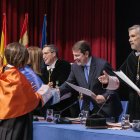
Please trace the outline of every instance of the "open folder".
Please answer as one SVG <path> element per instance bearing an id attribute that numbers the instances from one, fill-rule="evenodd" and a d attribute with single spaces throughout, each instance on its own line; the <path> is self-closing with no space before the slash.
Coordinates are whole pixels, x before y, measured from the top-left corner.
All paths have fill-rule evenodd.
<path id="1" fill-rule="evenodd" d="M 96 98 L 96 94 L 94 94 L 91 90 L 78 86 L 75 85 L 68 82 L 66 82 L 69 86 L 78 92 L 86 95 L 91 97 L 92 95 L 92 98 L 96 99 L 94 98 Z"/>
<path id="2" fill-rule="evenodd" d="M 140 90 L 127 76 L 121 71 L 114 72 L 116 71 L 113 72 L 126 83 L 136 91 L 139 95 L 140 97 Z"/>

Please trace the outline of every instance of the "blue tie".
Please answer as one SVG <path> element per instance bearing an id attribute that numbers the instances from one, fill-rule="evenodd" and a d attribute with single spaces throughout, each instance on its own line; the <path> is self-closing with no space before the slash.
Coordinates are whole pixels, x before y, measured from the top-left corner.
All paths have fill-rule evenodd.
<path id="1" fill-rule="evenodd" d="M 85 77 L 88 84 L 88 82 L 89 70 L 88 66 L 85 65 L 84 68 Z"/>
<path id="2" fill-rule="evenodd" d="M 84 68 L 84 72 L 87 83 L 88 83 L 88 66 L 85 65 Z M 82 110 L 83 102 L 83 98 L 80 98 L 79 101 L 80 110 Z"/>
<path id="3" fill-rule="evenodd" d="M 84 72 L 87 83 L 88 83 L 89 71 L 89 66 L 85 65 L 84 68 Z M 89 106 L 90 110 L 93 110 L 94 107 L 92 102 L 91 101 Z"/>

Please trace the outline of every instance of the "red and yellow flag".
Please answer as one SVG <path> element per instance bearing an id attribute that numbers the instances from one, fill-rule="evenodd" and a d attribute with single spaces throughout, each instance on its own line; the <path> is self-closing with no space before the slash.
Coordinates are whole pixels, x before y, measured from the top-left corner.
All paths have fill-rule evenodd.
<path id="1" fill-rule="evenodd" d="M 26 12 L 24 21 L 21 32 L 20 37 L 19 43 L 20 43 L 26 47 L 28 47 L 29 40 L 28 37 L 28 12 L 27 14 Z"/>
<path id="2" fill-rule="evenodd" d="M 0 65 L 5 65 L 6 64 L 6 60 L 4 56 L 4 49 L 6 48 L 7 42 L 6 43 L 7 39 L 6 26 L 6 15 L 4 12 L 3 17 L 2 30 L 1 38 L 0 49 Z"/>

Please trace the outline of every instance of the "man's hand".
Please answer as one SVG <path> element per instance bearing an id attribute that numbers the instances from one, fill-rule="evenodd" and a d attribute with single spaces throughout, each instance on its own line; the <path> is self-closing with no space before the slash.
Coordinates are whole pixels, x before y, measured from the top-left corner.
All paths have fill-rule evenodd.
<path id="1" fill-rule="evenodd" d="M 103 71 L 103 74 L 105 74 L 99 77 L 98 78 L 99 81 L 103 84 L 108 84 L 109 82 L 109 75 L 105 72 L 107 71 Z"/>
<path id="2" fill-rule="evenodd" d="M 48 86 L 51 88 L 53 88 L 53 82 L 48 82 Z"/>
<path id="3" fill-rule="evenodd" d="M 101 104 L 105 102 L 106 100 L 104 96 L 102 95 L 97 95 L 96 98 L 96 102 L 99 104 Z"/>

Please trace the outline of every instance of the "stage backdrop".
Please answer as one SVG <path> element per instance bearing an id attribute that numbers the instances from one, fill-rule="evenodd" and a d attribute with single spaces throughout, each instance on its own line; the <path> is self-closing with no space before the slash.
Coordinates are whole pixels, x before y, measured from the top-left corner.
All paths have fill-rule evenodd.
<path id="1" fill-rule="evenodd" d="M 21 1 L 15 0 L 0 0 L 1 5 L 0 6 L 0 27 L 2 27 L 2 13 L 5 12 L 7 17 L 7 33 L 8 37 L 7 42 L 19 41 L 20 35 L 25 13 L 29 13 L 29 21 L 28 25 L 29 39 L 29 45 L 36 45 L 40 46 L 41 40 L 41 36 L 43 20 L 44 14 L 47 14 L 47 37 L 48 43 L 52 43 L 56 44 L 59 50 L 59 56 L 62 58 L 72 62 L 73 60 L 71 49 L 73 45 L 76 41 L 83 40 L 87 40 L 91 44 L 92 50 L 92 54 L 99 57 L 103 58 L 109 61 L 114 68 L 116 67 L 116 57 L 115 34 L 115 0 L 19 0 Z"/>

